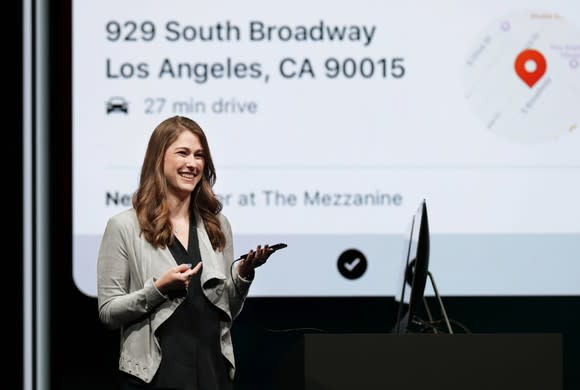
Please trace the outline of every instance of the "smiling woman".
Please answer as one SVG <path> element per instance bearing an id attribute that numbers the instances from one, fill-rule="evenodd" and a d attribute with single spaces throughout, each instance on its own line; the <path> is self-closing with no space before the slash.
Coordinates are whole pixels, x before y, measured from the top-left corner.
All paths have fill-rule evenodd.
<path id="1" fill-rule="evenodd" d="M 234 269 L 232 232 L 228 219 L 221 213 L 222 204 L 213 192 L 216 174 L 207 139 L 201 127 L 189 118 L 174 116 L 160 123 L 150 137 L 142 167 L 139 186 L 132 198 L 133 207 L 110 218 L 102 238 L 97 261 L 97 281 L 99 317 L 107 327 L 120 329 L 121 345 L 119 365 L 122 389 L 207 388 L 222 390 L 232 389 L 235 367 L 234 353 L 230 331 L 233 319 L 240 313 L 254 276 L 254 269 L 263 264 L 273 252 L 268 246 L 249 251 Z"/>

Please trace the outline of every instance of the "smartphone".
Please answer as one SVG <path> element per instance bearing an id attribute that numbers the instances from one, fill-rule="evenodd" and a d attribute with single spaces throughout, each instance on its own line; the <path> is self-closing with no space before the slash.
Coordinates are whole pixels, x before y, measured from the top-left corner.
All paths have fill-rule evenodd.
<path id="1" fill-rule="evenodd" d="M 267 247 L 272 251 L 271 254 L 278 250 L 282 249 L 288 246 L 284 243 L 276 243 L 278 244 L 270 245 Z M 245 259 L 247 256 L 247 254 L 245 254 L 241 256 L 240 255 L 239 259 Z"/>

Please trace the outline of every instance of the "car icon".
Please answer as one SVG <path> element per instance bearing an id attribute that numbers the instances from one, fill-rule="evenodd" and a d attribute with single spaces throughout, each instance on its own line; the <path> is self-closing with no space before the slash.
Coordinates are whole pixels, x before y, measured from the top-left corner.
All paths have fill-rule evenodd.
<path id="1" fill-rule="evenodd" d="M 128 114 L 128 102 L 122 97 L 111 97 L 106 103 L 106 110 L 107 114 L 109 114 L 115 112 L 121 112 L 127 114 Z"/>

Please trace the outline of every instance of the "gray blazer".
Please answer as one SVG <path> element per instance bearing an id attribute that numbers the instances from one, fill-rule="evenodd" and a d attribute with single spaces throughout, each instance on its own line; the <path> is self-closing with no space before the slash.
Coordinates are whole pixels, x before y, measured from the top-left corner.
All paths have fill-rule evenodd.
<path id="1" fill-rule="evenodd" d="M 185 298 L 169 299 L 158 291 L 153 282 L 170 268 L 178 265 L 168 249 L 156 249 L 147 242 L 141 234 L 135 210 L 131 209 L 113 216 L 109 219 L 100 244 L 97 263 L 97 278 L 99 318 L 106 326 L 112 329 L 120 328 L 121 334 L 119 369 L 136 376 L 149 383 L 158 369 L 161 359 L 161 350 L 155 334 L 156 329 L 172 314 Z M 231 378 L 234 379 L 235 363 L 230 330 L 233 320 L 241 311 L 251 283 L 252 282 L 241 278 L 236 271 L 233 276 L 238 289 L 233 284 L 230 269 L 233 259 L 233 247 L 231 227 L 226 217 L 220 213 L 219 220 L 226 239 L 226 244 L 222 253 L 213 250 L 201 217 L 196 216 L 198 237 L 203 264 L 201 278 L 202 290 L 209 300 L 227 314 L 227 321 L 221 321 L 221 352 L 231 365 L 229 372 Z"/>

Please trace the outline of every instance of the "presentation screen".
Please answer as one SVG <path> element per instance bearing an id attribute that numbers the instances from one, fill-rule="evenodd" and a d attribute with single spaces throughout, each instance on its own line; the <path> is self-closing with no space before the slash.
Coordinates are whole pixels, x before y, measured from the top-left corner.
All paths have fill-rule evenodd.
<path id="1" fill-rule="evenodd" d="M 207 134 L 217 173 L 215 190 L 232 225 L 236 257 L 261 244 L 287 243 L 259 271 L 249 294 L 257 297 L 396 296 L 407 227 L 423 198 L 428 204 L 431 247 L 429 265 L 440 293 L 449 296 L 548 295 L 580 295 L 580 2 L 572 0 L 453 1 L 449 0 L 373 1 L 232 1 L 74 0 L 73 5 L 72 65 L 73 181 L 73 277 L 78 289 L 89 296 L 96 296 L 96 264 L 99 245 L 108 217 L 130 208 L 149 136 L 160 121 L 177 114 L 196 120 Z"/>

